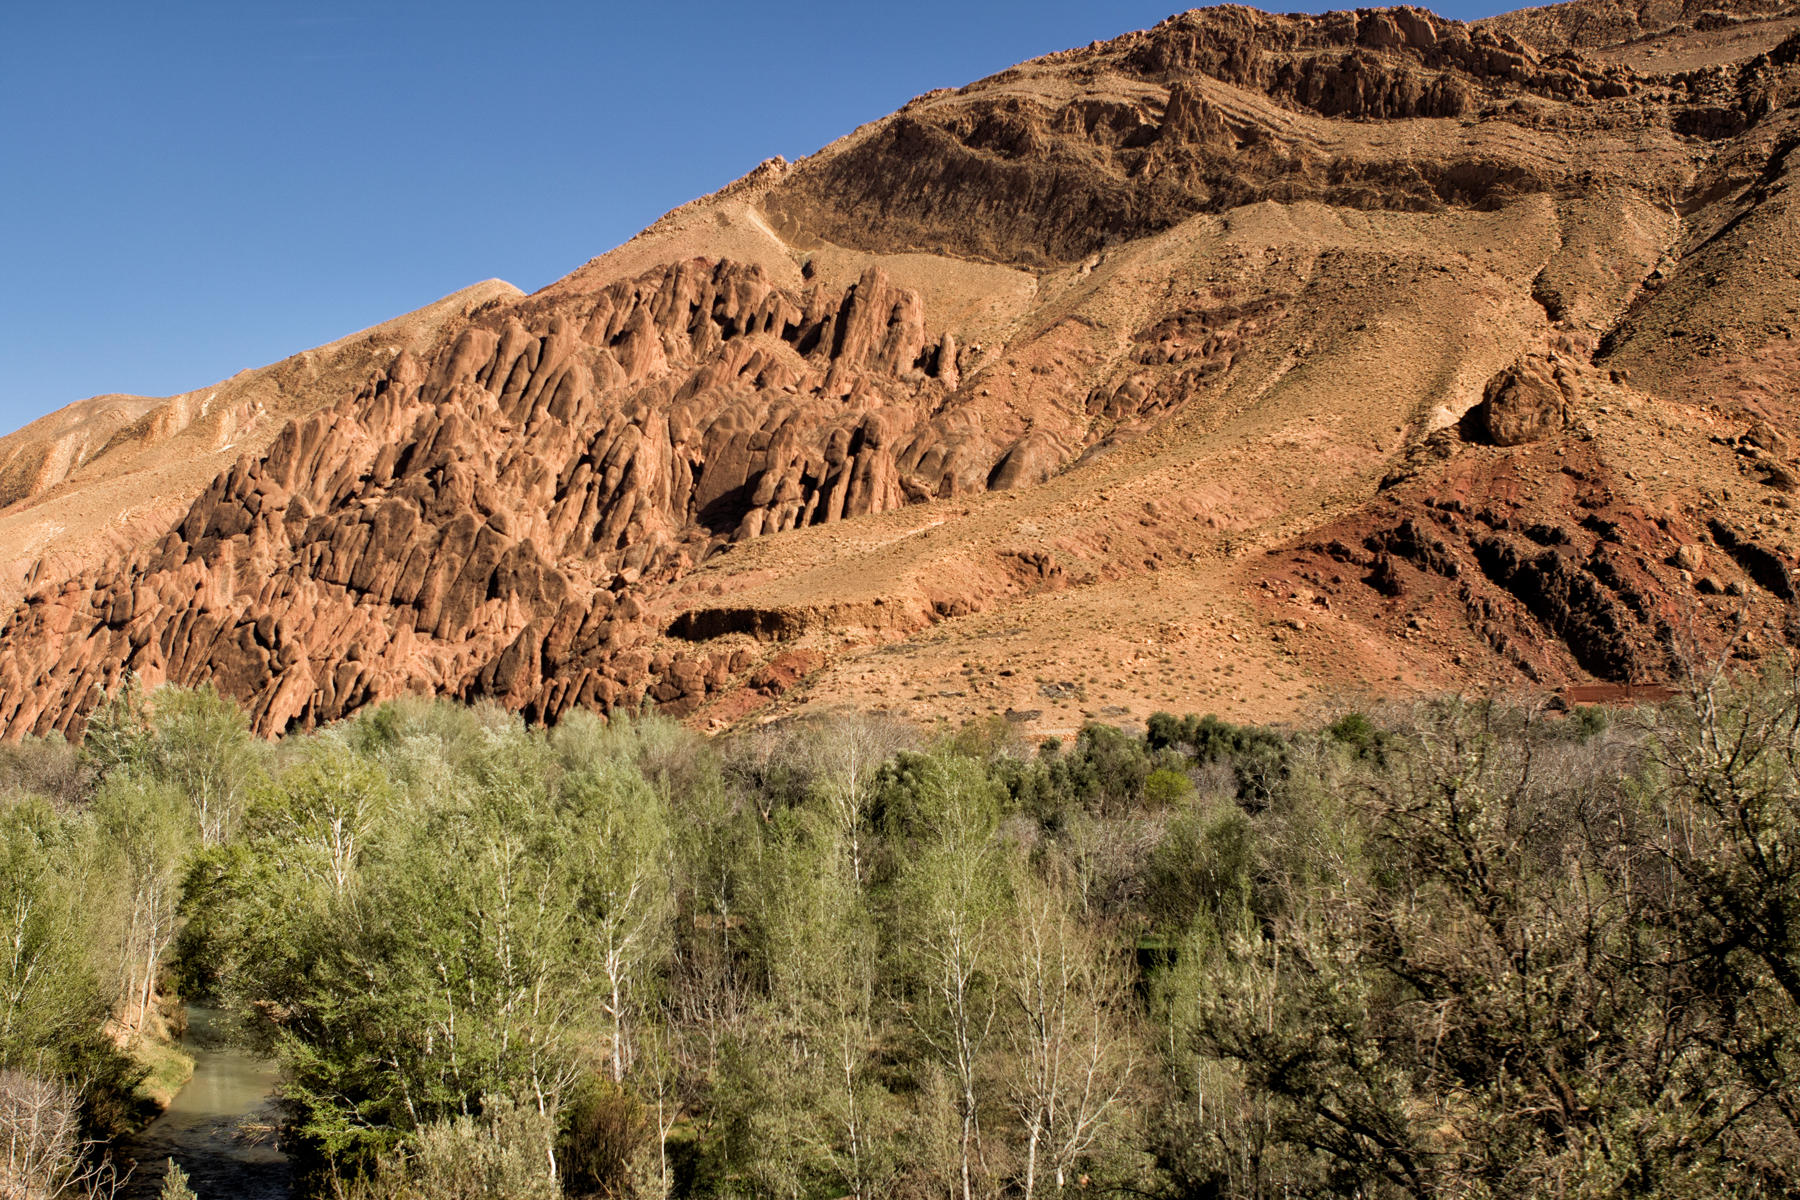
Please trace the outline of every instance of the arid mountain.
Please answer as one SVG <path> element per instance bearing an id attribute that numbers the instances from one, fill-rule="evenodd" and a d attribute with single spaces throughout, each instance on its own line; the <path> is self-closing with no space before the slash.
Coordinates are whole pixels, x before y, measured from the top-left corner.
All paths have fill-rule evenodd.
<path id="1" fill-rule="evenodd" d="M 917 720 L 999 713 L 1035 732 L 1169 708 L 1275 719 L 1347 692 L 1658 683 L 1708 654 L 1753 661 L 1789 638 L 1796 560 L 1792 407 L 1800 281 L 1788 158 L 1800 139 L 1800 16 L 1754 3 L 1704 10 L 1581 1 L 1464 26 L 1409 7 L 1300 17 L 1216 7 L 920 98 L 792 166 L 775 159 L 530 297 L 493 299 L 355 380 L 310 383 L 293 422 L 215 476 L 157 535 L 88 563 L 45 540 L 28 592 L 0 633 L 0 730 L 76 730 L 101 692 L 135 670 L 147 681 L 213 682 L 247 702 L 263 731 L 315 724 L 404 691 L 493 698 L 536 717 L 650 700 L 712 728 L 801 706 L 879 707 Z M 42 498 L 0 509 L 2 528 Z"/>

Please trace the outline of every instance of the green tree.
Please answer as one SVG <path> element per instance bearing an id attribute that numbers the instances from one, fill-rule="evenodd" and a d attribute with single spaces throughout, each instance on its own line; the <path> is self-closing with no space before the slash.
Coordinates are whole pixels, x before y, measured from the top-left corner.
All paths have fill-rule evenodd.
<path id="1" fill-rule="evenodd" d="M 164 1179 L 158 1194 L 160 1200 L 200 1200 L 190 1185 L 187 1173 L 170 1157 L 166 1161 Z"/>
<path id="2" fill-rule="evenodd" d="M 623 1083 L 635 1059 L 635 1031 L 653 998 L 650 989 L 671 953 L 673 907 L 671 822 L 667 798 L 622 756 L 590 753 L 578 756 L 564 750 L 568 772 L 558 791 L 558 818 L 568 835 L 561 852 L 578 909 L 578 954 L 596 965 L 600 1007 L 607 1026 L 608 1057 L 613 1082 Z M 558 743 L 567 749 L 571 736 L 563 734 Z"/>
<path id="3" fill-rule="evenodd" d="M 808 747 L 812 778 L 809 790 L 820 801 L 837 826 L 840 843 L 844 847 L 854 885 L 860 889 L 866 883 L 869 870 L 867 841 L 876 772 L 907 742 L 903 729 L 891 723 L 863 715 L 834 717 L 809 731 Z"/>
<path id="4" fill-rule="evenodd" d="M 150 713 L 140 678 L 134 671 L 116 689 L 106 694 L 88 717 L 81 740 L 80 755 L 88 769 L 102 776 L 118 770 L 141 766 L 148 758 L 152 730 Z"/>
<path id="5" fill-rule="evenodd" d="M 126 771 L 109 775 L 96 792 L 92 805 L 98 834 L 113 857 L 126 900 L 127 914 L 120 936 L 121 1017 L 132 1031 L 141 1032 L 146 1024 L 164 955 L 176 936 L 180 896 L 192 824 L 185 800 L 172 788 Z"/>
<path id="6" fill-rule="evenodd" d="M 193 806 L 202 844 L 219 845 L 231 835 L 260 770 L 261 752 L 249 728 L 248 717 L 235 703 L 208 684 L 192 689 L 164 687 L 152 695 L 152 777 L 181 789 Z"/>
<path id="7" fill-rule="evenodd" d="M 44 801 L 32 798 L 12 802 L 0 816 L 0 1069 L 39 1070 L 46 1055 L 67 1065 L 73 1050 L 95 1038 L 110 1006 L 97 964 L 97 948 L 104 942 L 101 922 L 111 907 L 111 895 L 89 831 L 75 818 L 59 818 Z"/>
<path id="8" fill-rule="evenodd" d="M 309 741 L 296 763 L 282 772 L 253 802 L 247 818 L 255 836 L 270 837 L 292 850 L 294 864 L 325 882 L 335 896 L 342 897 L 349 889 L 359 863 L 378 827 L 394 804 L 394 791 L 379 764 L 351 752 L 343 742 L 327 734 Z"/>
<path id="9" fill-rule="evenodd" d="M 1004 933 L 996 971 L 1005 1002 L 1007 1062 L 1004 1077 L 1008 1099 L 1024 1136 L 1024 1163 L 1017 1186 L 1025 1200 L 1031 1200 L 1047 1178 L 1062 1193 L 1077 1162 L 1107 1144 L 1127 1104 L 1137 1058 L 1129 1026 L 1131 1002 L 1128 982 L 1106 957 L 1098 938 L 1077 921 L 1063 892 L 1022 865 L 1014 871 L 1015 902 L 1010 927 Z"/>
<path id="10" fill-rule="evenodd" d="M 828 799 L 815 806 L 778 813 L 752 867 L 747 889 L 750 949 L 766 987 L 758 1024 L 734 1063 L 735 1134 L 746 1171 L 763 1192 L 848 1194 L 859 1200 L 877 1194 L 894 1167 L 896 1123 L 892 1098 L 876 1077 L 870 1051 L 875 1038 L 876 934 L 866 897 L 857 880 L 857 855 L 839 810 Z"/>
<path id="11" fill-rule="evenodd" d="M 572 830 L 559 824 L 546 790 L 556 773 L 540 736 L 505 725 L 475 731 L 448 783 L 419 809 L 398 813 L 388 806 L 380 777 L 341 746 L 314 745 L 258 804 L 245 845 L 215 849 L 202 859 L 191 886 L 195 951 L 222 946 L 217 983 L 254 1036 L 278 1054 L 300 1116 L 299 1131 L 329 1157 L 366 1165 L 403 1136 L 449 1116 L 475 1113 L 486 1095 L 517 1097 L 551 1123 L 583 1060 L 576 1038 L 587 1028 L 588 994 L 576 937 L 577 899 L 562 856 Z M 547 1178 L 557 1178 L 554 1145 L 545 1139 L 539 1163 Z"/>
<path id="12" fill-rule="evenodd" d="M 958 1125 L 956 1184 L 964 1200 L 973 1200 L 980 1168 L 981 1069 L 1002 998 L 995 974 L 1010 901 L 1003 857 L 995 837 L 1000 798 L 997 787 L 974 760 L 941 754 L 919 758 L 910 765 L 903 811 L 923 834 L 896 882 L 894 943 L 912 995 L 910 1016 L 915 1029 L 953 1087 Z"/>
<path id="13" fill-rule="evenodd" d="M 250 730 L 247 716 L 234 702 L 207 683 L 193 689 L 166 685 L 145 695 L 135 674 L 96 709 L 85 730 L 82 753 L 85 763 L 99 774 L 134 773 L 175 788 L 189 800 L 200 841 L 207 846 L 221 845 L 231 835 L 244 804 L 260 775 L 262 750 Z"/>

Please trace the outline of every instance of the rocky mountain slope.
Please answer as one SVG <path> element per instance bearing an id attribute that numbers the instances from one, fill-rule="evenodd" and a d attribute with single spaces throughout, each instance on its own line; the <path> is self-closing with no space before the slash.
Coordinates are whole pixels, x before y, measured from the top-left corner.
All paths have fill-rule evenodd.
<path id="1" fill-rule="evenodd" d="M 491 698 L 546 720 L 573 706 L 654 703 L 714 728 L 803 706 L 873 706 L 921 720 L 1000 713 L 1033 732 L 1169 708 L 1273 719 L 1350 692 L 1659 683 L 1711 654 L 1754 661 L 1790 637 L 1796 556 L 1791 395 L 1800 291 L 1787 162 L 1800 137 L 1800 13 L 1747 2 L 1729 10 L 1580 1 L 1465 26 L 1410 7 L 1295 17 L 1216 7 L 924 97 L 792 166 L 775 159 L 531 297 L 496 297 L 350 383 L 313 388 L 321 404 L 217 474 L 156 537 L 89 562 L 39 552 L 28 592 L 0 630 L 0 730 L 76 730 L 101 692 L 135 670 L 147 681 L 213 682 L 246 701 L 263 731 L 320 723 L 402 691 Z"/>
<path id="2" fill-rule="evenodd" d="M 485 304 L 519 297 L 518 289 L 492 279 L 462 290 L 422 309 L 263 368 L 243 371 L 211 387 L 166 398 L 112 394 L 76 402 L 0 439 L 0 607 L 11 609 L 29 582 L 58 582 L 118 551 L 160 537 L 218 472 L 246 453 L 260 453 L 289 420 L 350 393 L 403 349 L 432 354 L 446 329 L 458 327 Z"/>

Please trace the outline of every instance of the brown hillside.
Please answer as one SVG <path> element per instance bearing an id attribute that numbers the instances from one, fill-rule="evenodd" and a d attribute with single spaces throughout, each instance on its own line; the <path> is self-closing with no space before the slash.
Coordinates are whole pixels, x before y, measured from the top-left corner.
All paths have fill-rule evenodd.
<path id="1" fill-rule="evenodd" d="M 0 729 L 71 729 L 124 672 L 229 689 L 268 731 L 326 721 L 403 691 L 492 697 L 535 716 L 651 700 L 712 727 L 809 706 L 879 707 L 920 720 L 997 713 L 1038 732 L 1171 707 L 1275 719 L 1345 691 L 1660 682 L 1702 653 L 1757 658 L 1788 637 L 1796 556 L 1791 395 L 1800 291 L 1787 162 L 1800 137 L 1800 42 L 1789 10 L 1579 3 L 1465 26 L 1412 8 L 1295 17 L 1218 7 L 918 99 L 793 166 L 774 160 L 535 295 L 481 307 L 438 346 L 407 350 L 221 473 L 164 533 L 70 578 L 41 577 L 0 633 Z"/>

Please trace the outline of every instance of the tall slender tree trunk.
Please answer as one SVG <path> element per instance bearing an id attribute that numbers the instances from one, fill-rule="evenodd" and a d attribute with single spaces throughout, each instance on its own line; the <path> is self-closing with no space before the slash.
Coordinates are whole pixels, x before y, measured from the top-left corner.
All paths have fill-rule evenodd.
<path id="1" fill-rule="evenodd" d="M 852 1200 L 866 1200 L 860 1151 L 859 1126 L 856 1103 L 857 1092 L 855 1087 L 854 1052 L 850 1029 L 842 1030 L 842 1057 L 847 1103 L 847 1131 L 851 1164 Z"/>
<path id="2" fill-rule="evenodd" d="M 140 994 L 139 1011 L 135 1027 L 136 1031 L 141 1033 L 146 1025 L 148 1008 L 152 997 L 154 980 L 156 948 L 153 940 L 147 949 L 144 967 L 144 980 L 142 990 Z"/>
<path id="3" fill-rule="evenodd" d="M 972 1200 L 972 1167 L 971 1160 L 972 1138 L 972 1112 L 965 1106 L 961 1144 L 961 1166 L 962 1200 Z"/>
<path id="4" fill-rule="evenodd" d="M 622 995 L 617 973 L 612 973 L 610 981 L 611 985 L 611 1013 L 614 1024 L 614 1033 L 612 1049 L 612 1081 L 616 1084 L 622 1084 L 624 1076 L 624 1025 Z"/>

